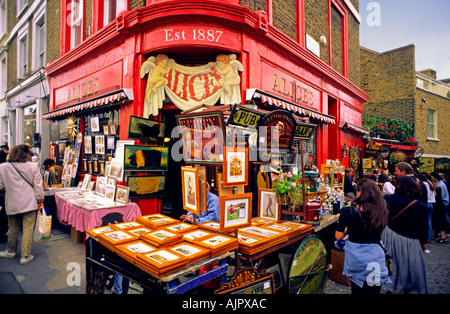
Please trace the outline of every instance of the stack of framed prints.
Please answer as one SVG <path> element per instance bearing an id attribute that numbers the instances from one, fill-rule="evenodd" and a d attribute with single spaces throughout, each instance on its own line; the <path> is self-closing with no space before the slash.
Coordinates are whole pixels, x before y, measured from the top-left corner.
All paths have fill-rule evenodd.
<path id="1" fill-rule="evenodd" d="M 218 222 L 210 221 L 211 222 L 206 222 L 197 224 L 197 226 L 203 229 L 205 229 L 213 231 L 218 232 L 220 228 L 220 224 Z"/>
<path id="2" fill-rule="evenodd" d="M 289 239 L 293 238 L 299 234 L 299 229 L 301 232 L 301 229 L 286 225 L 278 223 L 273 223 L 275 224 L 266 225 L 265 228 L 272 230 L 283 232 L 285 232 L 287 237 Z"/>
<path id="3" fill-rule="evenodd" d="M 239 248 L 239 252 L 244 254 L 251 255 L 258 253 L 270 247 L 272 245 L 271 244 L 268 239 L 251 235 L 240 233 L 238 234 Z"/>
<path id="4" fill-rule="evenodd" d="M 139 240 L 137 241 L 129 242 L 124 244 L 116 245 L 115 250 L 117 254 L 125 259 L 131 263 L 135 263 L 136 258 L 137 254 L 141 254 L 148 253 L 152 251 L 156 250 L 156 248 L 144 242 L 144 241 Z"/>
<path id="5" fill-rule="evenodd" d="M 137 228 L 143 226 L 141 224 L 135 221 L 132 221 L 128 222 L 123 222 L 114 224 L 114 228 L 117 230 L 127 230 Z"/>
<path id="6" fill-rule="evenodd" d="M 145 233 L 153 232 L 154 230 L 148 228 L 144 226 L 135 228 L 131 229 L 128 229 L 127 232 L 134 234 L 138 236 Z"/>
<path id="7" fill-rule="evenodd" d="M 258 226 L 250 226 L 252 227 L 248 227 L 240 229 L 239 230 L 239 234 L 243 233 L 241 234 L 252 236 L 256 236 L 256 237 L 268 240 L 270 242 L 271 246 L 274 246 L 288 240 L 287 236 L 285 232 L 276 231 L 268 229 L 264 227 Z"/>
<path id="8" fill-rule="evenodd" d="M 181 222 L 183 223 L 173 224 L 175 225 L 170 225 L 164 228 L 165 229 L 171 232 L 176 233 L 182 234 L 198 229 L 198 226 Z"/>
<path id="9" fill-rule="evenodd" d="M 99 234 L 98 236 L 98 240 L 100 244 L 109 249 L 113 252 L 115 252 L 115 246 L 121 244 L 128 242 L 135 241 L 139 239 L 139 237 L 135 235 L 122 230 L 112 230 L 114 231 L 104 232 Z"/>
<path id="10" fill-rule="evenodd" d="M 181 242 L 183 238 L 183 235 L 181 234 L 170 232 L 166 230 L 162 229 L 148 233 L 144 233 L 140 235 L 140 238 L 144 241 L 154 246 L 159 248 L 160 247 L 169 245 L 174 244 L 178 242 Z"/>
<path id="11" fill-rule="evenodd" d="M 114 225 L 108 225 L 106 226 L 102 226 L 87 230 L 85 231 L 89 234 L 88 235 L 95 239 L 98 239 L 98 235 L 102 233 L 116 230 L 114 227 Z"/>
<path id="12" fill-rule="evenodd" d="M 279 225 L 286 226 L 293 228 L 295 231 L 293 236 L 297 236 L 303 234 L 307 232 L 312 231 L 312 225 L 308 224 L 298 223 L 300 222 L 288 221 L 281 221 Z"/>
<path id="13" fill-rule="evenodd" d="M 253 226 L 255 226 L 271 224 L 276 223 L 272 220 L 259 217 L 253 217 L 251 221 Z"/>
<path id="14" fill-rule="evenodd" d="M 148 253 L 138 254 L 135 261 L 135 265 L 139 267 L 150 274 L 155 277 L 162 277 L 166 275 L 186 267 L 189 261 L 188 258 L 166 248 L 162 248 Z"/>
<path id="15" fill-rule="evenodd" d="M 214 233 L 209 232 L 204 230 L 197 229 L 197 230 L 189 232 L 183 234 L 183 240 L 192 243 L 194 243 L 201 240 L 205 240 L 207 238 L 214 236 Z"/>
<path id="16" fill-rule="evenodd" d="M 210 250 L 211 254 L 211 258 L 225 253 L 234 250 L 238 249 L 239 244 L 238 239 L 233 237 L 218 234 L 211 237 L 206 238 L 201 240 L 195 241 L 195 244 Z"/>
<path id="17" fill-rule="evenodd" d="M 170 225 L 179 223 L 179 220 L 174 219 L 165 215 L 159 214 L 153 214 L 149 215 L 136 217 L 136 221 L 152 229 L 158 229 L 158 228 Z"/>
<path id="18" fill-rule="evenodd" d="M 186 242 L 182 242 L 180 243 L 170 247 L 168 247 L 168 250 L 175 252 L 189 259 L 188 264 L 186 265 L 191 265 L 196 263 L 202 260 L 209 258 L 211 253 L 208 249 Z"/>

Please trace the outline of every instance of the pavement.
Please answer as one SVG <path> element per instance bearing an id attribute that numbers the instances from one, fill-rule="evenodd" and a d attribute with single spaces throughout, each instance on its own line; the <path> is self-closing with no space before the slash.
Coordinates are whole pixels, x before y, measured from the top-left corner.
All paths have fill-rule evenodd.
<path id="1" fill-rule="evenodd" d="M 12 273 L 16 279 L 16 283 L 25 294 L 85 294 L 86 289 L 85 272 L 85 247 L 83 243 L 75 243 L 71 238 L 70 230 L 66 228 L 53 228 L 51 239 L 44 243 L 33 243 L 32 254 L 36 257 L 31 263 L 24 265 L 19 264 L 20 256 L 10 259 L 0 258 L 0 294 L 15 292 L 12 288 L 3 290 L 5 285 L 1 283 L 1 274 Z M 427 245 L 427 249 L 431 252 L 424 255 L 431 294 L 450 294 L 450 244 L 438 244 L 433 242 Z M 323 294 L 350 294 L 350 287 L 328 280 Z M 138 286 L 131 284 L 129 294 L 139 294 L 142 290 Z M 6 250 L 6 242 L 0 242 L 0 251 Z M 113 292 L 106 289 L 104 294 L 109 294 Z"/>

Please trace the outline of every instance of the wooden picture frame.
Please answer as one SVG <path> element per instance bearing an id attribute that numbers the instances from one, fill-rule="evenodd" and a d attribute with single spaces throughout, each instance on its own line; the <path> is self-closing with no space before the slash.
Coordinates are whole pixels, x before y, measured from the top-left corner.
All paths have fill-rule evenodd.
<path id="1" fill-rule="evenodd" d="M 183 156 L 186 163 L 222 165 L 222 154 L 225 136 L 225 128 L 223 120 L 223 115 L 221 111 L 215 111 L 213 112 L 209 112 L 177 115 L 176 118 L 181 138 L 183 150 Z"/>
<path id="2" fill-rule="evenodd" d="M 95 154 L 99 154 L 104 155 L 105 153 L 105 136 L 103 135 L 96 135 L 95 138 Z"/>
<path id="3" fill-rule="evenodd" d="M 95 132 L 99 132 L 100 130 L 99 117 L 97 116 L 93 117 L 90 118 L 91 133 Z"/>
<path id="4" fill-rule="evenodd" d="M 165 123 L 159 121 L 155 121 L 135 116 L 130 116 L 128 134 L 127 139 L 134 139 L 148 142 L 157 143 L 161 143 L 164 141 L 165 131 Z"/>
<path id="5" fill-rule="evenodd" d="M 167 146 L 158 146 L 136 145 L 125 145 L 124 150 L 124 171 L 137 171 L 141 172 L 150 171 L 168 171 L 169 149 Z"/>
<path id="6" fill-rule="evenodd" d="M 115 135 L 117 134 L 116 125 L 112 124 L 113 125 L 109 125 L 109 134 L 111 135 Z"/>
<path id="7" fill-rule="evenodd" d="M 85 174 L 82 184 L 81 189 L 86 190 L 88 187 L 89 183 L 91 180 L 91 175 L 89 174 Z"/>
<path id="8" fill-rule="evenodd" d="M 140 236 L 143 240 L 152 245 L 156 247 L 160 247 L 169 244 L 174 244 L 182 241 L 182 234 L 174 233 L 164 229 L 157 229 L 152 232 L 148 233 L 145 233 Z"/>
<path id="9" fill-rule="evenodd" d="M 92 136 L 90 135 L 85 135 L 84 138 L 84 153 L 87 154 L 92 154 Z"/>
<path id="10" fill-rule="evenodd" d="M 105 198 L 111 200 L 111 201 L 115 201 L 116 185 L 114 184 L 115 185 L 110 184 L 106 184 L 105 191 Z"/>
<path id="11" fill-rule="evenodd" d="M 200 261 L 210 257 L 210 251 L 202 247 L 194 245 L 190 243 L 186 242 L 182 242 L 167 248 L 169 249 L 169 250 L 177 253 L 180 255 L 185 257 L 189 259 L 188 264 L 188 265 L 193 264 Z"/>
<path id="12" fill-rule="evenodd" d="M 248 163 L 249 158 L 248 147 L 231 147 L 225 146 L 223 152 L 223 186 L 228 187 L 244 185 L 244 186 L 248 185 L 248 181 L 249 167 L 248 169 L 249 161 Z"/>
<path id="13" fill-rule="evenodd" d="M 106 177 L 98 176 L 96 181 L 95 194 L 99 195 L 104 197 L 105 195 L 107 182 Z"/>
<path id="14" fill-rule="evenodd" d="M 126 204 L 128 203 L 129 197 L 129 191 L 130 191 L 129 187 L 120 185 L 117 185 L 116 190 L 116 192 L 115 201 L 119 203 Z"/>
<path id="15" fill-rule="evenodd" d="M 108 125 L 104 125 L 102 126 L 103 128 L 103 134 L 105 135 L 109 135 L 109 129 Z"/>
<path id="16" fill-rule="evenodd" d="M 252 211 L 252 203 L 253 193 L 245 193 L 243 194 L 227 195 L 219 197 L 219 211 L 220 209 L 219 219 L 220 225 L 219 232 L 230 232 L 240 228 L 246 227 L 251 225 Z"/>
<path id="17" fill-rule="evenodd" d="M 271 189 L 258 189 L 258 206 L 257 217 L 265 219 L 268 219 L 272 221 L 277 222 L 281 220 L 281 204 L 277 203 L 276 199 L 275 194 Z"/>
<path id="18" fill-rule="evenodd" d="M 200 191 L 198 169 L 191 167 L 181 167 L 182 186 L 182 190 L 183 208 L 184 209 L 198 215 L 201 213 L 200 206 Z"/>
<path id="19" fill-rule="evenodd" d="M 115 148 L 115 136 L 107 136 L 107 138 L 106 149 L 110 150 L 114 150 Z"/>
<path id="20" fill-rule="evenodd" d="M 163 196 L 166 178 L 164 175 L 142 175 L 138 176 L 128 175 L 127 178 L 127 185 L 129 188 L 129 198 L 148 198 L 161 197 Z"/>

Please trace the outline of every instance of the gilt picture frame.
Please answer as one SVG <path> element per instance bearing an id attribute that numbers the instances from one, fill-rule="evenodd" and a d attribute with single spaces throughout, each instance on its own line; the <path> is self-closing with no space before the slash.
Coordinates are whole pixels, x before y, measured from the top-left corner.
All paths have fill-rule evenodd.
<path id="1" fill-rule="evenodd" d="M 281 204 L 277 203 L 276 199 L 275 194 L 271 189 L 258 189 L 258 206 L 257 217 L 268 219 L 275 222 L 281 220 Z"/>
<path id="2" fill-rule="evenodd" d="M 248 165 L 249 156 L 248 155 L 248 147 L 231 147 L 227 146 L 224 147 L 223 170 L 223 187 L 228 187 L 244 185 L 244 186 L 248 185 L 248 176 L 249 172 Z"/>
<path id="3" fill-rule="evenodd" d="M 136 145 L 125 145 L 124 150 L 124 171 L 137 171 L 141 172 L 150 171 L 168 171 L 169 152 L 169 148 L 165 146 L 158 146 Z"/>

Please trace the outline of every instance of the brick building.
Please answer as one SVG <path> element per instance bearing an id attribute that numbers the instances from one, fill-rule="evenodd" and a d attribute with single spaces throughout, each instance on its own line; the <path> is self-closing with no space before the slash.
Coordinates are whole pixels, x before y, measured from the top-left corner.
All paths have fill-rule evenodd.
<path id="1" fill-rule="evenodd" d="M 12 145 L 24 143 L 28 143 L 33 146 L 33 150 L 39 155 L 41 160 L 43 156 L 48 156 L 48 139 L 49 133 L 48 122 L 42 120 L 42 111 L 48 111 L 48 101 L 49 89 L 46 77 L 45 67 L 48 62 L 53 60 L 47 53 L 48 40 L 52 40 L 47 34 L 47 1 L 23 1 L 1 0 L 0 5 L 0 113 L 1 118 L 0 131 L 0 143 Z"/>
<path id="2" fill-rule="evenodd" d="M 166 131 L 176 125 L 175 116 L 195 104 L 195 100 L 204 96 L 191 95 L 190 102 L 183 102 L 175 96 L 185 96 L 194 91 L 192 85 L 185 85 L 171 94 L 168 88 L 170 77 L 177 85 L 200 80 L 200 76 L 190 76 L 174 72 L 172 77 L 166 76 L 164 97 L 159 108 L 149 114 L 149 105 L 145 102 L 147 77 L 141 77 L 140 70 L 145 61 L 160 54 L 166 54 L 174 62 L 185 68 L 214 63 L 218 54 L 226 54 L 242 65 L 238 90 L 239 100 L 217 100 L 216 104 L 234 104 L 251 105 L 258 109 L 275 110 L 280 106 L 317 125 L 313 138 L 305 147 L 306 156 L 311 154 L 319 165 L 329 159 L 341 158 L 341 147 L 345 144 L 350 147 L 362 142 L 362 105 L 369 97 L 360 87 L 359 0 L 282 0 L 278 1 L 260 0 L 192 1 L 132 0 L 109 0 L 63 1 L 49 0 L 47 4 L 47 58 L 51 59 L 46 68 L 49 85 L 49 110 L 42 115 L 52 129 L 64 125 L 69 117 L 73 116 L 81 132 L 86 136 L 98 135 L 90 127 L 91 118 L 100 117 L 100 125 L 120 125 L 116 139 L 127 140 L 130 116 L 144 117 L 166 123 Z M 160 209 L 160 201 L 139 199 L 141 208 Z M 99 158 L 102 162 L 104 157 L 81 153 L 81 159 Z M 179 174 L 169 172 L 166 178 L 173 177 L 178 181 Z M 207 89 L 203 95 L 208 95 L 211 90 Z M 342 160 L 345 165 L 349 163 L 348 159 Z M 146 145 L 142 140 L 136 144 Z M 211 80 L 204 84 L 214 84 Z M 81 169 L 82 177 L 86 169 Z M 51 134 L 50 142 L 54 144 Z"/>
<path id="3" fill-rule="evenodd" d="M 417 142 L 417 146 L 423 149 L 424 153 L 421 157 L 422 169 L 435 170 L 435 163 L 443 163 L 449 165 L 447 160 L 450 155 L 450 135 L 447 130 L 447 124 L 449 120 L 450 98 L 450 87 L 447 81 L 436 80 L 436 72 L 432 70 L 415 71 L 415 48 L 413 44 L 400 48 L 380 53 L 361 47 L 361 88 L 370 95 L 369 102 L 364 104 L 363 116 L 368 128 L 374 127 L 368 121 L 380 121 L 384 120 L 395 121 L 412 126 L 412 135 Z M 393 144 L 395 149 L 400 147 L 410 159 L 414 157 L 413 153 L 417 148 L 413 146 L 408 148 L 404 139 L 392 138 L 392 140 L 400 140 L 399 145 Z M 438 170 L 442 170 L 444 166 L 438 166 Z"/>

